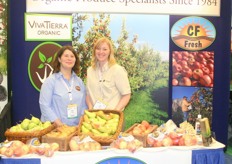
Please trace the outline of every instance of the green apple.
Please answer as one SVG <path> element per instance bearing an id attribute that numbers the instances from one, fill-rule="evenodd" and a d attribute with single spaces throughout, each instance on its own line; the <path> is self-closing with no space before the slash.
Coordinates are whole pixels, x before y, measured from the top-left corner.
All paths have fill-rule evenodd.
<path id="1" fill-rule="evenodd" d="M 43 123 L 42 126 L 44 129 L 49 127 L 50 125 L 51 127 L 51 122 L 49 121 L 47 121 Z"/>
<path id="2" fill-rule="evenodd" d="M 27 130 L 28 128 L 28 124 L 29 126 L 30 120 L 26 118 L 21 122 L 20 126 L 21 124 L 22 129 Z"/>
<path id="3" fill-rule="evenodd" d="M 28 129 L 28 130 L 32 129 L 37 126 L 37 124 L 33 122 L 31 122 L 30 124 L 29 122 Z"/>

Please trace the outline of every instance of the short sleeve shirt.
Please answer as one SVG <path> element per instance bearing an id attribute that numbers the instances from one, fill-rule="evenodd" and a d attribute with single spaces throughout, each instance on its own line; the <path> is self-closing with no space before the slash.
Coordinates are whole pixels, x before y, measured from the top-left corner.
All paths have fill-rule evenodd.
<path id="1" fill-rule="evenodd" d="M 115 109 L 122 96 L 123 95 L 130 94 L 131 90 L 128 78 L 127 71 L 121 66 L 117 64 L 112 65 L 110 68 L 107 62 L 103 67 L 102 72 L 100 70 L 98 66 L 95 70 L 93 67 L 89 67 L 87 71 L 87 93 L 91 98 L 93 104 L 95 104 L 97 100 L 99 100 L 103 102 L 107 105 L 106 109 Z"/>

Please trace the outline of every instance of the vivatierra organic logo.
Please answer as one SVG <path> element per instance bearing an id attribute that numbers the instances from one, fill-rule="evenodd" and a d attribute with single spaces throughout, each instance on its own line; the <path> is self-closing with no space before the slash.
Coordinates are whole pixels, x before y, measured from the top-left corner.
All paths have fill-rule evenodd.
<path id="1" fill-rule="evenodd" d="M 52 62 L 58 50 L 60 49 L 61 45 L 58 44 L 53 42 L 44 42 L 36 47 L 31 54 L 30 57 L 28 65 L 28 72 L 30 80 L 35 89 L 39 91 L 42 85 L 46 79 L 48 77 L 53 73 Z"/>

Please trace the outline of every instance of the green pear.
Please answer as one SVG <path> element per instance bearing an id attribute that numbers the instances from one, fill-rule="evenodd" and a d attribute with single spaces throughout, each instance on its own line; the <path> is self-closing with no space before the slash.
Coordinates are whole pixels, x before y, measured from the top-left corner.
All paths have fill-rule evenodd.
<path id="1" fill-rule="evenodd" d="M 104 137 L 108 137 L 110 135 L 107 133 L 94 133 L 94 136 Z"/>
<path id="2" fill-rule="evenodd" d="M 91 132 L 94 134 L 101 134 L 101 132 L 95 129 L 91 129 Z"/>
<path id="3" fill-rule="evenodd" d="M 86 115 L 90 118 L 95 118 L 96 116 L 96 112 L 91 112 L 87 110 L 84 111 Z"/>
<path id="4" fill-rule="evenodd" d="M 112 118 L 116 118 L 119 119 L 119 115 L 118 114 L 110 113 L 110 115 Z"/>
<path id="5" fill-rule="evenodd" d="M 118 118 L 114 118 L 109 120 L 106 122 L 110 124 L 113 123 L 118 123 L 119 121 L 119 119 Z"/>
<path id="6" fill-rule="evenodd" d="M 85 127 L 86 126 L 82 125 L 81 128 L 82 133 L 85 134 L 89 133 L 91 131 Z"/>
<path id="7" fill-rule="evenodd" d="M 101 122 L 104 123 L 106 123 L 106 120 L 101 118 L 100 116 L 95 117 Z"/>
<path id="8" fill-rule="evenodd" d="M 38 125 L 41 123 L 40 119 L 36 117 L 32 116 L 31 121 Z"/>
<path id="9" fill-rule="evenodd" d="M 82 122 L 83 126 L 89 130 L 93 128 L 91 124 L 86 122 Z"/>

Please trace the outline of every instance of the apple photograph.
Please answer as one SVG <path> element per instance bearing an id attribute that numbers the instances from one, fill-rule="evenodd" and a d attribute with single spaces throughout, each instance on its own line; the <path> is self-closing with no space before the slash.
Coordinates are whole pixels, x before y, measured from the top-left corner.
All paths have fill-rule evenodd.
<path id="1" fill-rule="evenodd" d="M 185 86 L 206 87 L 213 87 L 214 75 L 214 52 L 210 51 L 197 51 L 193 52 L 185 51 L 173 51 L 172 54 L 172 85 L 175 86 Z"/>
<path id="2" fill-rule="evenodd" d="M 199 113 L 203 119 L 204 117 L 208 118 L 211 124 L 212 118 L 213 105 L 212 107 L 213 99 L 213 88 L 205 87 L 192 87 L 178 86 L 174 86 L 172 89 L 172 94 L 173 92 L 172 99 L 172 118 L 174 122 L 178 125 L 186 120 L 194 126 Z"/>
<path id="3" fill-rule="evenodd" d="M 96 40 L 102 36 L 107 37 L 112 41 L 114 48 L 114 55 L 118 64 L 124 67 L 127 71 L 132 93 L 130 101 L 124 110 L 125 120 L 125 130 L 127 129 L 136 123 L 140 123 L 145 120 L 152 124 L 161 124 L 166 122 L 168 118 L 168 105 L 169 98 L 168 94 L 169 90 L 168 88 L 169 84 L 169 15 L 164 15 L 114 14 L 72 13 L 73 21 L 73 27 L 72 25 L 73 35 L 72 44 L 80 56 L 81 62 L 81 72 L 79 76 L 86 82 L 86 70 L 91 65 L 91 61 L 93 46 Z"/>

